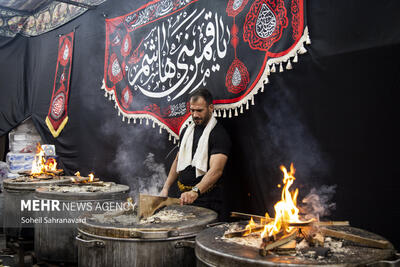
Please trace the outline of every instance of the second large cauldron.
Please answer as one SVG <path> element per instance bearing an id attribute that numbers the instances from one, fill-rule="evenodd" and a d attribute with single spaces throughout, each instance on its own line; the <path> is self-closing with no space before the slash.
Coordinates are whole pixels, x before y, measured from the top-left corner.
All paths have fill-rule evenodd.
<path id="1" fill-rule="evenodd" d="M 280 255 L 273 253 L 266 256 L 261 256 L 257 248 L 230 242 L 223 238 L 225 232 L 232 224 L 225 224 L 216 226 L 205 230 L 197 235 L 196 240 L 195 252 L 196 254 L 198 267 L 213 266 L 229 267 L 244 266 L 325 266 L 368 266 L 372 267 L 389 266 L 397 266 L 400 262 L 392 245 L 386 249 L 372 248 L 349 243 L 344 248 L 340 253 L 334 253 L 328 257 L 320 258 L 315 258 L 305 257 L 297 255 Z M 343 231 L 363 237 L 372 238 L 378 240 L 385 240 L 384 238 L 373 233 L 360 229 L 348 226 L 334 228 Z"/>
<path id="2" fill-rule="evenodd" d="M 85 215 L 95 211 L 97 206 L 100 209 L 111 208 L 119 203 L 123 202 L 127 199 L 129 191 L 129 186 L 108 182 L 101 184 L 104 186 L 92 186 L 89 184 L 75 184 L 60 186 L 53 186 L 38 188 L 35 193 L 35 198 L 41 200 L 57 200 L 60 204 L 60 211 L 53 211 L 43 210 L 36 213 L 36 217 L 45 220 L 58 220 L 58 222 L 50 223 L 44 222 L 35 224 L 35 253 L 39 260 L 51 262 L 77 263 L 77 248 L 75 240 L 78 223 L 68 222 L 68 220 L 80 219 Z"/>
<path id="3" fill-rule="evenodd" d="M 104 222 L 94 221 L 90 221 L 79 225 L 78 246 L 78 261 L 80 267 L 107 267 L 111 266 L 115 267 L 136 266 L 195 266 L 195 259 L 193 247 L 194 242 L 190 243 L 196 235 L 208 225 L 217 219 L 217 215 L 214 211 L 200 207 L 172 205 L 165 208 L 163 211 L 177 212 L 182 215 L 182 219 L 174 222 L 163 222 L 163 218 L 157 218 L 157 214 L 154 215 L 152 220 L 145 222 L 127 222 L 133 218 L 127 215 L 120 216 L 121 220 L 111 224 L 105 220 Z M 127 223 L 122 222 L 125 218 Z"/>

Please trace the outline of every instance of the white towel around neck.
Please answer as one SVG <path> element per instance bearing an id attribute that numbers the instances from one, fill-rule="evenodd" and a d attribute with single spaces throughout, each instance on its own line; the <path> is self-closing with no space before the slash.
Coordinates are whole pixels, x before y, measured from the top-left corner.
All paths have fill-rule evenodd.
<path id="1" fill-rule="evenodd" d="M 203 175 L 207 172 L 208 168 L 208 148 L 209 136 L 212 130 L 218 122 L 212 115 L 203 132 L 198 142 L 197 148 L 192 160 L 192 152 L 195 123 L 189 125 L 180 143 L 178 160 L 177 167 L 177 172 L 183 171 L 187 167 L 190 165 L 196 168 L 196 177 Z"/>

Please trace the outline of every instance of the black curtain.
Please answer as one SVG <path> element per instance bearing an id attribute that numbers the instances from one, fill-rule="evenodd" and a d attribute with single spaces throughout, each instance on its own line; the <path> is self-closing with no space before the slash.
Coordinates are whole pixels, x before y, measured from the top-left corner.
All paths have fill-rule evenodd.
<path id="1" fill-rule="evenodd" d="M 300 191 L 300 199 L 314 187 L 319 188 L 323 185 L 336 185 L 333 201 L 337 206 L 329 218 L 335 220 L 349 220 L 352 225 L 383 235 L 400 248 L 400 235 L 396 222 L 400 218 L 397 197 L 400 188 L 398 181 L 399 171 L 397 167 L 399 146 L 397 124 L 398 107 L 394 92 L 399 88 L 400 33 L 399 1 L 313 1 L 307 1 L 307 18 L 312 44 L 307 47 L 309 53 L 301 55 L 293 70 L 272 74 L 263 94 L 256 95 L 255 105 L 239 117 L 220 120 L 229 131 L 235 146 L 227 168 L 225 184 L 226 209 L 261 214 L 267 211 L 273 214 L 273 205 L 280 197 L 280 189 L 275 186 L 282 180 L 279 165 L 293 162 L 297 169 L 296 184 Z M 29 39 L 22 37 L 0 39 L 0 135 L 4 135 L 30 115 L 45 142 L 55 144 L 62 163 L 68 174 L 80 169 L 83 174 L 93 169 L 100 178 L 135 185 L 136 177 L 147 175 L 143 162 L 149 153 L 153 153 L 156 162 L 164 163 L 168 171 L 176 150 L 169 154 L 174 147 L 165 133 L 161 134 L 150 126 L 122 122 L 100 89 L 103 76 L 105 35 L 104 16 L 113 17 L 128 13 L 145 2 L 120 0 L 107 2 L 54 31 Z M 52 137 L 44 122 L 49 107 L 57 58 L 58 35 L 67 33 L 76 28 L 68 111 L 69 121 L 57 140 Z"/>

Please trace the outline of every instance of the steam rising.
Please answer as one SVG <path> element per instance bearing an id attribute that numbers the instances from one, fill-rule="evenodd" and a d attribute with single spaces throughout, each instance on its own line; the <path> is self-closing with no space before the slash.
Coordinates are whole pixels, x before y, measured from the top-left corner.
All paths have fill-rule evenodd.
<path id="1" fill-rule="evenodd" d="M 164 164 L 158 162 L 164 159 L 166 139 L 165 136 L 161 135 L 150 126 L 144 124 L 140 125 L 128 125 L 122 122 L 122 126 L 116 126 L 114 121 L 102 126 L 102 133 L 112 139 L 114 144 L 118 144 L 114 152 L 107 169 L 114 177 L 118 177 L 120 183 L 129 185 L 131 190 L 130 194 L 132 198 L 137 200 L 139 193 L 158 195 L 167 177 Z M 160 155 L 159 160 L 156 156 Z"/>
<path id="2" fill-rule="evenodd" d="M 139 192 L 141 193 L 153 195 L 158 195 L 162 189 L 162 188 L 167 177 L 165 169 L 164 164 L 157 163 L 154 158 L 154 154 L 149 153 L 143 163 L 144 165 L 150 173 L 150 175 L 146 177 L 139 177 Z"/>
<path id="3" fill-rule="evenodd" d="M 303 115 L 300 111 L 302 110 L 297 99 L 293 96 L 291 92 L 285 88 L 271 88 L 266 103 L 262 103 L 263 109 L 269 120 L 267 124 L 262 125 L 258 130 L 262 134 L 263 142 L 267 144 L 263 146 L 263 154 L 267 161 L 273 166 L 288 165 L 293 162 L 300 180 L 308 179 L 310 177 L 320 176 L 325 174 L 328 170 L 327 161 L 325 156 L 322 152 L 316 139 L 308 126 L 303 120 Z"/>
<path id="4" fill-rule="evenodd" d="M 299 205 L 302 213 L 306 214 L 305 219 L 315 218 L 318 220 L 323 217 L 329 216 L 331 211 L 336 209 L 336 203 L 332 203 L 331 201 L 336 189 L 337 185 L 326 186 L 328 185 L 323 185 L 318 189 L 312 188 L 309 194 L 302 200 L 302 204 Z"/>

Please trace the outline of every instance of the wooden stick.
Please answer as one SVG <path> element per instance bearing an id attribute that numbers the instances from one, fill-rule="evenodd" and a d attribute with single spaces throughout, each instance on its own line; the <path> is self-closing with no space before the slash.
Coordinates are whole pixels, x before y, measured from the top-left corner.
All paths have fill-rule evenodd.
<path id="1" fill-rule="evenodd" d="M 317 226 L 350 226 L 349 221 L 315 221 L 311 219 L 311 220 L 306 221 L 302 222 L 289 223 L 289 226 L 298 227 Z"/>
<path id="2" fill-rule="evenodd" d="M 268 251 L 283 245 L 296 238 L 298 231 L 299 230 L 295 229 L 293 231 L 276 241 L 266 245 L 264 248 L 260 248 L 259 253 L 260 251 L 260 255 L 265 256 L 267 255 Z"/>
<path id="3" fill-rule="evenodd" d="M 309 226 L 314 223 L 318 223 L 313 219 L 309 219 L 311 220 L 299 222 L 293 222 L 289 223 L 289 226 L 299 227 L 304 226 Z"/>
<path id="4" fill-rule="evenodd" d="M 250 231 L 248 230 L 242 230 L 233 232 L 229 233 L 227 233 L 223 236 L 226 238 L 241 237 L 242 237 L 248 232 Z M 258 226 L 256 227 L 251 229 L 251 232 L 258 232 L 263 231 L 264 227 L 265 226 Z"/>
<path id="5" fill-rule="evenodd" d="M 349 221 L 321 221 L 314 223 L 317 224 L 319 226 L 348 226 L 350 225 Z"/>
<path id="6" fill-rule="evenodd" d="M 366 238 L 351 234 L 326 228 L 321 228 L 320 231 L 327 236 L 343 239 L 371 247 L 384 249 L 392 247 L 388 241 L 384 240 L 379 240 L 368 238 Z"/>
<path id="7" fill-rule="evenodd" d="M 289 223 L 289 227 L 290 226 L 300 227 L 313 225 L 322 226 L 349 226 L 349 221 L 319 221 L 317 222 L 311 219 L 307 221 L 298 223 Z M 275 219 L 273 218 L 267 218 L 262 216 L 237 212 L 231 212 L 231 217 L 243 218 L 244 219 L 250 220 L 251 217 L 253 217 L 253 220 L 258 222 L 263 221 L 267 223 L 272 221 Z"/>
<path id="8" fill-rule="evenodd" d="M 252 216 L 253 220 L 260 222 L 262 221 L 265 222 L 270 222 L 274 220 L 273 218 L 267 218 L 263 216 L 256 215 L 243 213 L 239 212 L 231 212 L 231 217 L 236 217 L 245 219 L 249 221 Z"/>

